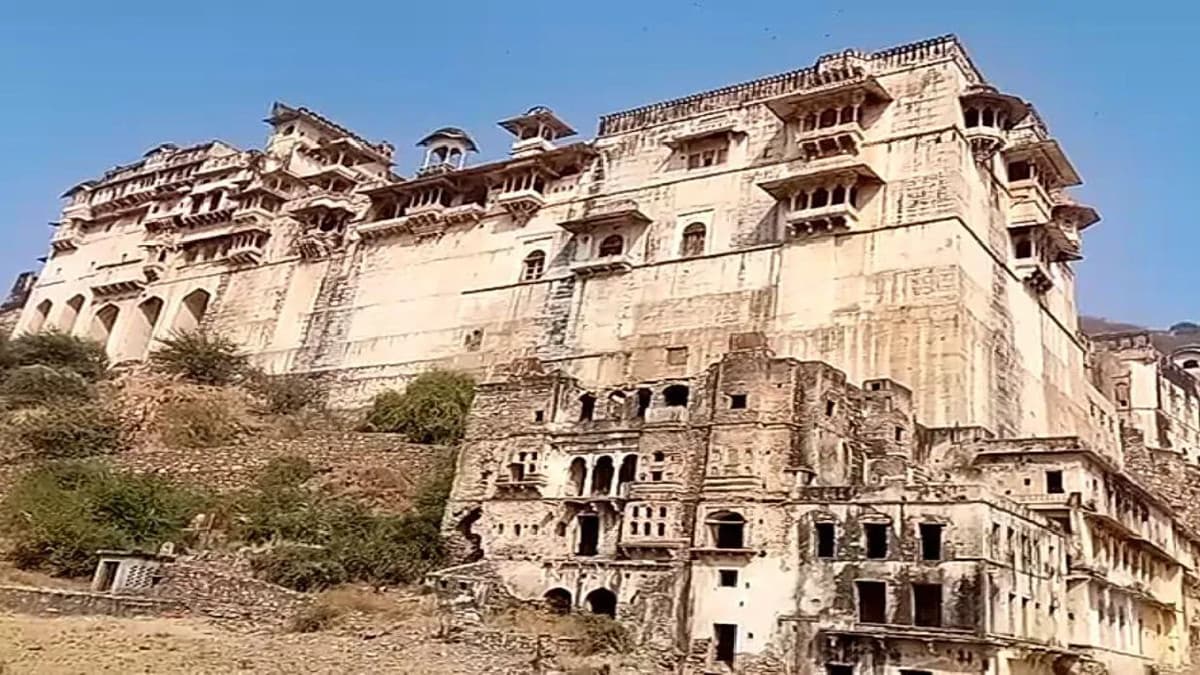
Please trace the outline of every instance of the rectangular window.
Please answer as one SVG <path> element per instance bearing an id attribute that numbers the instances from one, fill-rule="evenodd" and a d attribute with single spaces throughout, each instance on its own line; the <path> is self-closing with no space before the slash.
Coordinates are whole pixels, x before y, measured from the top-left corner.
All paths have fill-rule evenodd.
<path id="1" fill-rule="evenodd" d="M 826 675 L 854 675 L 854 667 L 850 665 L 840 664 L 826 664 Z"/>
<path id="2" fill-rule="evenodd" d="M 688 347 L 670 347 L 666 349 L 666 359 L 668 365 L 686 365 L 688 358 Z"/>
<path id="3" fill-rule="evenodd" d="M 886 623 L 886 583 L 877 581 L 855 581 L 858 604 L 858 621 L 866 623 Z"/>
<path id="4" fill-rule="evenodd" d="M 868 559 L 885 559 L 888 554 L 888 525 L 880 523 L 869 523 L 864 525 L 864 530 L 866 538 L 866 554 Z"/>
<path id="5" fill-rule="evenodd" d="M 722 587 L 736 587 L 738 582 L 738 570 L 719 570 L 719 585 Z"/>
<path id="6" fill-rule="evenodd" d="M 835 536 L 836 532 L 834 523 L 815 523 L 815 531 L 817 540 L 816 549 L 816 554 L 818 558 L 833 558 L 835 555 Z"/>
<path id="7" fill-rule="evenodd" d="M 922 547 L 922 559 L 928 561 L 942 560 L 942 541 L 943 525 L 939 524 L 923 523 L 919 525 Z"/>
<path id="8" fill-rule="evenodd" d="M 734 394 L 730 396 L 730 409 L 745 409 L 747 406 L 747 394 Z"/>
<path id="9" fill-rule="evenodd" d="M 942 586 L 938 584 L 912 584 L 914 612 L 914 625 L 928 627 L 940 627 L 942 623 Z"/>
<path id="10" fill-rule="evenodd" d="M 1046 483 L 1046 491 L 1050 494 L 1060 494 L 1064 492 L 1063 477 L 1063 472 L 1060 470 L 1048 470 L 1045 475 Z"/>

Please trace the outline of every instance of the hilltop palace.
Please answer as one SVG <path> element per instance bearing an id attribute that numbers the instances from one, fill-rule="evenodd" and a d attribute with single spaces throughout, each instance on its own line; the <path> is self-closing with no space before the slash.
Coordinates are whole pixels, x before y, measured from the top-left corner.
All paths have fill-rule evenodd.
<path id="1" fill-rule="evenodd" d="M 1195 459 L 1200 442 L 1200 400 L 1192 373 L 1200 352 L 1165 353 L 1144 334 L 1121 334 L 1093 341 L 1079 330 L 1072 263 L 1081 257 L 1081 233 L 1100 217 L 1069 194 L 1081 177 L 1031 105 L 988 84 L 956 38 L 945 37 L 879 51 L 830 53 L 804 69 L 603 116 L 595 139 L 585 141 L 549 108 L 536 107 L 499 123 L 513 138 L 509 159 L 470 163 L 477 144 L 461 128 L 441 128 L 421 139 L 422 168 L 407 179 L 392 173 L 393 145 L 367 140 L 312 110 L 275 103 L 264 150 L 241 150 L 218 141 L 187 147 L 165 144 L 70 190 L 43 269 L 28 292 L 15 332 L 54 328 L 102 340 L 114 362 L 141 361 L 158 337 L 197 327 L 232 337 L 263 369 L 319 377 L 335 405 L 353 406 L 432 367 L 468 370 L 480 381 L 444 527 L 463 563 L 433 575 L 431 583 L 481 609 L 514 599 L 612 615 L 627 626 L 650 663 L 667 671 L 861 675 L 1200 673 L 1200 519 L 1193 520 L 1185 468 L 1157 472 L 1170 461 Z"/>

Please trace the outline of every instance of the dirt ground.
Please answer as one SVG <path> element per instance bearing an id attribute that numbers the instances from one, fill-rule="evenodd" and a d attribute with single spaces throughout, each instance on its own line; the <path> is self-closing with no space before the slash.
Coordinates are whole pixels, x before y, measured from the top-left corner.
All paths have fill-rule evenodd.
<path id="1" fill-rule="evenodd" d="M 529 672 L 528 655 L 486 653 L 476 648 L 429 639 L 428 632 L 404 628 L 362 630 L 347 627 L 319 633 L 262 632 L 224 627 L 202 619 L 124 619 L 98 616 L 50 618 L 0 614 L 0 672 L 4 675 L 35 673 L 40 675 L 86 673 L 374 673 L 473 675 Z"/>

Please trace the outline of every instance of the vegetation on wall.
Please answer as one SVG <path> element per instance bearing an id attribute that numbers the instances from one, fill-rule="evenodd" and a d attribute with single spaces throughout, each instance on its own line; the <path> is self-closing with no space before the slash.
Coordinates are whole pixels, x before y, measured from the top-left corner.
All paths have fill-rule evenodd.
<path id="1" fill-rule="evenodd" d="M 74 370 L 58 369 L 43 365 L 36 364 L 15 367 L 0 376 L 0 400 L 7 409 L 19 409 L 57 403 L 65 404 L 90 399 L 93 395 L 92 386 Z"/>
<path id="2" fill-rule="evenodd" d="M 0 364 L 6 362 L 13 367 L 40 365 L 60 371 L 70 371 L 90 382 L 96 382 L 105 376 L 108 364 L 103 345 L 93 340 L 75 337 L 57 330 L 49 330 L 41 332 L 21 335 L 7 343 L 5 356 L 0 360 Z"/>
<path id="3" fill-rule="evenodd" d="M 112 411 L 97 404 L 86 403 L 82 405 L 51 405 L 30 412 L 12 424 L 16 437 L 32 452 L 45 459 L 83 458 L 120 451 L 124 446 L 124 439 L 119 420 Z"/>
<path id="4" fill-rule="evenodd" d="M 403 433 L 410 442 L 445 444 L 459 441 L 465 430 L 466 419 L 474 396 L 474 380 L 468 375 L 452 371 L 437 370 L 422 374 L 413 380 L 402 394 L 391 390 L 378 394 L 361 429 L 367 431 Z"/>

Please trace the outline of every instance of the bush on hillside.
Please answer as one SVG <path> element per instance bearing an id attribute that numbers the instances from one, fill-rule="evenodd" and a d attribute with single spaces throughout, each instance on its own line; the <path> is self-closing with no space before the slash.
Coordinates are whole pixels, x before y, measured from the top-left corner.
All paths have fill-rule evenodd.
<path id="1" fill-rule="evenodd" d="M 74 370 L 58 369 L 42 365 L 29 365 L 15 368 L 5 373 L 0 381 L 0 399 L 4 406 L 11 409 L 58 403 L 69 403 L 73 401 L 82 401 L 91 397 L 92 392 L 88 382 Z"/>
<path id="2" fill-rule="evenodd" d="M 234 342 L 222 336 L 209 334 L 201 331 L 174 332 L 170 337 L 162 339 L 159 346 L 150 354 L 150 363 L 155 370 L 162 373 L 179 376 L 186 380 L 199 384 L 222 386 L 232 383 L 245 373 L 246 360 Z"/>
<path id="3" fill-rule="evenodd" d="M 322 401 L 323 391 L 317 382 L 311 378 L 300 375 L 289 374 L 285 375 L 270 375 L 255 370 L 247 380 L 247 388 L 262 401 L 266 412 L 277 414 L 288 414 L 311 408 L 319 408 Z"/>
<path id="4" fill-rule="evenodd" d="M 48 330 L 36 333 L 24 334 L 9 341 L 7 349 L 8 358 L 13 366 L 41 365 L 56 369 L 73 371 L 86 380 L 94 382 L 104 377 L 108 364 L 103 345 L 93 340 L 75 337 L 57 330 Z"/>
<path id="5" fill-rule="evenodd" d="M 233 538 L 253 543 L 294 542 L 302 547 L 278 546 L 255 562 L 256 568 L 265 579 L 299 590 L 314 590 L 345 581 L 365 581 L 375 583 L 413 583 L 445 562 L 445 550 L 439 529 L 449 485 L 441 470 L 435 471 L 414 501 L 413 509 L 402 515 L 377 514 L 350 500 L 327 497 L 304 485 L 313 472 L 307 463 L 293 458 L 274 460 L 264 471 L 253 488 L 240 495 L 235 506 L 237 525 Z"/>
<path id="6" fill-rule="evenodd" d="M 227 401 L 219 397 L 199 396 L 166 402 L 158 415 L 158 429 L 162 442 L 170 447 L 203 448 L 232 444 L 243 430 L 235 411 Z"/>
<path id="7" fill-rule="evenodd" d="M 348 575 L 344 567 L 326 549 L 308 546 L 278 546 L 256 557 L 252 562 L 253 568 L 260 577 L 267 581 L 302 592 L 318 591 L 346 582 Z"/>
<path id="8" fill-rule="evenodd" d="M 474 393 L 474 382 L 469 375 L 450 371 L 433 371 L 419 376 L 411 382 L 403 394 L 388 390 L 376 396 L 372 408 L 363 426 L 364 430 L 404 434 L 409 441 L 417 443 L 454 443 L 461 439 Z"/>
<path id="9" fill-rule="evenodd" d="M 124 440 L 118 419 L 112 411 L 95 404 L 73 405 L 58 403 L 32 412 L 19 420 L 13 426 L 17 438 L 39 457 L 51 459 L 82 458 L 115 452 L 124 448 Z"/>
<path id="10" fill-rule="evenodd" d="M 178 541 L 191 518 L 204 502 L 196 495 L 171 485 L 157 477 L 114 471 L 98 463 L 57 463 L 34 469 L 21 476 L 0 504 L 0 527 L 11 543 L 10 557 L 22 569 L 38 569 L 58 575 L 83 576 L 91 574 L 96 563 L 96 551 L 100 549 L 130 549 L 155 550 L 161 543 Z"/>

